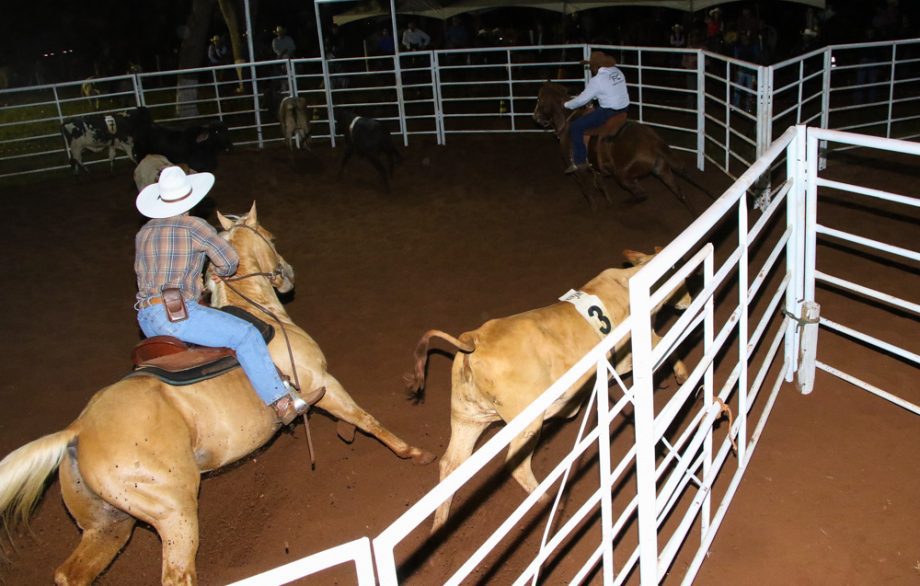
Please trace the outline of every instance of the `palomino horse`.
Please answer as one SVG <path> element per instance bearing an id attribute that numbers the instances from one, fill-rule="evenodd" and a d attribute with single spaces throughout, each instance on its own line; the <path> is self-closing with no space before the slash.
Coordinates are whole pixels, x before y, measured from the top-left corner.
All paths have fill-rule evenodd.
<path id="1" fill-rule="evenodd" d="M 162 584 L 196 584 L 195 558 L 199 543 L 198 498 L 201 473 L 225 466 L 263 446 L 280 428 L 272 409 L 261 402 L 241 368 L 236 368 L 218 377 L 183 386 L 171 386 L 152 376 L 129 376 L 97 392 L 77 419 L 63 430 L 24 445 L 0 461 L 0 509 L 6 519 L 25 521 L 44 488 L 45 479 L 59 466 L 62 495 L 68 509 L 84 533 L 75 551 L 55 572 L 56 584 L 90 584 L 111 562 L 127 542 L 138 519 L 154 527 L 162 542 Z M 305 331 L 292 322 L 272 288 L 285 293 L 293 288 L 293 270 L 274 247 L 272 234 L 258 224 L 255 203 L 246 215 L 233 219 L 218 213 L 224 236 L 239 253 L 240 263 L 234 283 L 211 281 L 212 305 L 249 307 L 253 301 L 270 313 L 277 334 L 269 345 L 275 363 L 305 390 L 325 386 L 326 393 L 316 406 L 341 420 L 352 433 L 355 426 L 379 439 L 399 456 L 423 465 L 434 460 L 434 456 L 397 438 L 355 402 L 326 368 L 326 360 L 318 345 Z"/>
<path id="2" fill-rule="evenodd" d="M 647 197 L 638 180 L 651 173 L 657 177 L 693 212 L 683 192 L 675 180 L 674 173 L 683 174 L 680 164 L 676 161 L 670 148 L 650 126 L 628 120 L 615 135 L 599 136 L 597 131 L 586 132 L 586 140 L 590 138 L 588 145 L 589 158 L 595 170 L 595 184 L 603 193 L 609 204 L 613 202 L 610 195 L 598 179 L 597 174 L 610 175 L 639 202 Z M 548 81 L 541 86 L 532 119 L 545 128 L 552 127 L 560 143 L 562 156 L 567 165 L 571 157 L 569 127 L 571 119 L 582 116 L 585 109 L 580 109 L 571 114 L 565 109 L 564 104 L 570 97 L 562 85 Z M 586 199 L 594 210 L 595 204 L 592 198 L 585 192 Z"/>

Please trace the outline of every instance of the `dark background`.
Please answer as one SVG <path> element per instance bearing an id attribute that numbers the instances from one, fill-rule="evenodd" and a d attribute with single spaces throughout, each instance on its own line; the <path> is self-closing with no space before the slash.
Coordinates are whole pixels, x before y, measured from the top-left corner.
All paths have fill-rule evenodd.
<path id="1" fill-rule="evenodd" d="M 32 0 L 8 4 L 0 21 L 0 61 L 11 86 L 78 80 L 93 75 L 117 75 L 125 73 L 133 63 L 145 71 L 176 69 L 178 52 L 192 5 L 192 0 L 147 0 L 143 2 L 125 2 L 121 0 L 95 0 L 91 3 Z M 502 8 L 461 15 L 462 24 L 474 35 L 477 29 L 497 27 L 519 32 L 516 44 L 530 45 L 528 32 L 539 24 L 545 29 L 544 42 L 587 42 L 655 46 L 668 44 L 668 33 L 672 24 L 681 23 L 689 30 L 702 27 L 706 11 L 691 14 L 669 9 L 641 7 L 619 7 L 588 10 L 566 18 L 557 13 L 538 9 Z M 778 41 L 776 51 L 763 59 L 774 62 L 823 44 L 916 37 L 919 2 L 895 2 L 898 22 L 872 33 L 875 15 L 891 6 L 888 0 L 828 3 L 830 11 L 814 11 L 825 23 L 818 38 L 806 39 L 800 35 L 806 24 L 807 5 L 783 0 L 761 0 L 757 2 L 732 2 L 722 5 L 723 20 L 728 27 L 744 7 L 751 8 L 764 25 L 774 28 Z M 305 0 L 255 0 L 251 1 L 256 59 L 270 58 L 271 31 L 277 24 L 285 25 L 298 45 L 297 57 L 319 56 L 313 3 Z M 363 54 L 362 41 L 390 23 L 388 17 L 353 22 L 340 27 L 350 57 Z M 440 47 L 447 22 L 418 17 L 419 27 L 431 34 L 434 48 Z M 322 5 L 321 13 L 326 31 L 330 27 L 333 14 L 357 7 L 358 1 Z M 216 1 L 212 2 L 209 35 L 227 33 Z M 242 2 L 237 2 L 241 29 L 246 29 Z M 412 17 L 399 16 L 400 28 Z M 201 65 L 206 64 L 205 53 L 201 54 Z"/>

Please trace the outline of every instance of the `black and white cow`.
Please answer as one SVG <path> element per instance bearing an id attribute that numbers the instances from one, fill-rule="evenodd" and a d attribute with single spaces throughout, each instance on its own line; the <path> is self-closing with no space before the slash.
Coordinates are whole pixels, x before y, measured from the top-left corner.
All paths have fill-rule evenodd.
<path id="1" fill-rule="evenodd" d="M 354 153 L 365 158 L 375 167 L 383 182 L 384 190 L 388 192 L 390 188 L 389 181 L 392 175 L 395 163 L 400 161 L 400 155 L 393 144 L 390 133 L 378 119 L 359 116 L 348 109 L 339 113 L 336 118 L 338 130 L 344 134 L 346 144 L 338 175 L 341 179 L 346 164 Z M 386 168 L 380 159 L 385 157 L 387 161 Z"/>
<path id="2" fill-rule="evenodd" d="M 114 170 L 114 161 L 117 149 L 122 150 L 132 162 L 136 162 L 134 147 L 136 136 L 151 124 L 149 111 L 145 108 L 137 108 L 130 111 L 105 115 L 101 114 L 88 115 L 66 119 L 62 124 L 61 131 L 70 154 L 69 160 L 75 174 L 82 170 L 88 172 L 82 161 L 83 150 L 98 152 L 108 149 L 110 168 Z"/>
<path id="3" fill-rule="evenodd" d="M 162 155 L 175 164 L 183 164 L 200 172 L 211 172 L 216 169 L 218 153 L 232 149 L 232 142 L 228 128 L 224 122 L 219 121 L 207 124 L 184 127 L 173 127 L 156 124 L 152 124 L 136 137 L 136 155 L 141 159 L 150 154 Z"/>

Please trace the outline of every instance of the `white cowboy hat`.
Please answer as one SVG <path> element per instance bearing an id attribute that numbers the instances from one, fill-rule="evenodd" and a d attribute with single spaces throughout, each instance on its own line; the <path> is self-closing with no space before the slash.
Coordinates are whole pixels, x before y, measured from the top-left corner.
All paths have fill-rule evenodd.
<path id="1" fill-rule="evenodd" d="M 161 171 L 158 182 L 145 187 L 138 195 L 136 201 L 136 206 L 140 213 L 149 218 L 166 218 L 179 215 L 190 210 L 201 201 L 213 186 L 215 179 L 214 175 L 210 173 L 196 173 L 188 176 L 179 166 L 170 166 Z"/>

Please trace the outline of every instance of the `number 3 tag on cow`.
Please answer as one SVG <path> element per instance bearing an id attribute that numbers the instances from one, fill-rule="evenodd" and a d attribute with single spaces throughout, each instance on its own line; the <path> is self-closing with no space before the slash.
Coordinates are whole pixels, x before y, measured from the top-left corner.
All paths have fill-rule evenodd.
<path id="1" fill-rule="evenodd" d="M 611 324 L 609 318 L 607 318 L 607 311 L 601 299 L 595 295 L 580 291 L 570 290 L 558 299 L 561 301 L 567 302 L 573 305 L 579 313 L 602 337 L 611 332 Z"/>

